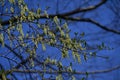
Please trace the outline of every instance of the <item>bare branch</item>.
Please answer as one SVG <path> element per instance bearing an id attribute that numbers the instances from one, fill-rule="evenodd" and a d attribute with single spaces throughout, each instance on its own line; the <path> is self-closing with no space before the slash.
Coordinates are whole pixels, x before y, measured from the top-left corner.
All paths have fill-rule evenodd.
<path id="1" fill-rule="evenodd" d="M 23 57 L 20 55 L 9 46 L 6 44 L 5 43 L 5 47 L 11 51 L 13 54 L 14 52 L 14 55 L 18 57 L 20 60 L 23 60 Z"/>
<path id="2" fill-rule="evenodd" d="M 113 33 L 120 34 L 120 31 L 115 30 L 108 28 L 107 27 L 107 26 L 102 25 L 98 22 L 89 18 L 79 18 L 67 17 L 61 17 L 64 19 L 68 20 L 75 21 L 88 22 L 94 24 L 100 28 L 106 31 L 112 32 Z"/>
<path id="3" fill-rule="evenodd" d="M 64 13 L 61 14 L 61 16 L 68 16 L 76 14 L 82 12 L 90 11 L 95 9 L 99 7 L 103 4 L 107 2 L 107 0 L 102 0 L 101 2 L 93 6 L 90 6 L 86 8 L 78 8 L 74 10 Z"/>
<path id="4" fill-rule="evenodd" d="M 23 70 L 14 69 L 6 71 L 8 72 L 12 72 L 25 73 L 42 73 L 53 74 L 62 73 L 66 73 L 77 74 L 86 75 L 86 72 L 74 71 L 76 72 L 72 71 L 73 72 L 67 71 L 51 71 L 37 70 Z M 115 70 L 120 69 L 120 65 L 118 66 L 116 66 L 116 67 L 104 70 L 100 70 L 87 72 L 89 74 L 94 74 L 107 73 Z"/>

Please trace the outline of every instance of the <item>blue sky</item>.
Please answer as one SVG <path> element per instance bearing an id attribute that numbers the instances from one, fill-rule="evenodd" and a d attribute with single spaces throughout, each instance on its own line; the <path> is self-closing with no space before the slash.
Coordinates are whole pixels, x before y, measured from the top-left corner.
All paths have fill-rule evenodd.
<path id="1" fill-rule="evenodd" d="M 77 71 L 81 71 L 85 72 L 88 71 L 104 70 L 112 68 L 116 66 L 120 65 L 120 61 L 119 57 L 120 57 L 119 53 L 120 51 L 120 46 L 119 48 L 120 42 L 119 43 L 120 37 L 120 35 L 110 32 L 104 30 L 93 24 L 86 22 L 74 22 L 68 21 L 67 20 L 69 29 L 71 29 L 71 30 L 70 34 L 72 38 L 74 36 L 74 32 L 82 33 L 83 31 L 85 34 L 85 35 L 82 39 L 86 40 L 90 48 L 95 48 L 95 46 L 104 42 L 106 46 L 110 46 L 109 47 L 114 49 L 110 50 L 107 50 L 97 51 L 97 55 L 102 56 L 108 57 L 110 58 L 106 59 L 99 57 L 88 57 L 87 63 L 83 58 L 83 56 L 81 56 L 81 58 L 82 62 L 79 64 L 73 60 L 70 52 L 70 58 L 66 59 L 61 59 L 61 53 L 58 49 L 48 46 L 46 46 L 47 50 L 43 52 L 40 46 L 38 50 L 38 55 L 43 55 L 44 57 L 49 56 L 56 59 L 60 59 L 61 62 L 62 60 L 63 65 L 64 65 L 68 66 L 71 61 L 73 65 L 73 69 L 76 69 Z M 68 11 L 73 10 L 76 8 L 81 7 L 81 8 L 84 7 L 89 6 L 86 4 L 85 3 L 82 7 L 81 4 L 85 1 L 81 0 L 71 0 L 71 2 L 68 0 L 62 1 L 58 0 L 58 4 L 57 5 L 57 0 L 51 0 L 53 1 L 45 0 L 30 0 L 32 1 L 26 0 L 26 3 L 28 3 L 28 7 L 31 8 L 36 9 L 38 8 L 36 3 L 39 3 L 41 9 L 45 11 L 46 7 L 51 7 L 47 10 L 48 14 L 56 14 L 56 12 L 59 13 L 63 13 Z M 105 4 L 97 9 L 96 10 L 84 13 L 81 13 L 73 16 L 77 17 L 88 18 L 89 18 L 93 19 L 101 24 L 106 26 L 109 28 L 114 28 L 114 26 L 111 26 L 114 18 L 115 18 L 115 15 Z M 88 78 L 88 80 L 119 80 L 120 78 L 120 69 L 118 69 L 107 73 L 95 74 L 90 74 Z M 6 61 L 1 58 L 0 57 L 0 61 L 3 65 L 7 65 L 6 68 L 7 70 L 8 63 L 5 63 L 8 61 Z M 92 0 L 89 4 L 90 5 L 93 5 L 102 0 L 95 0 L 97 1 Z M 76 76 L 76 80 L 78 80 L 83 77 L 85 76 L 83 75 L 74 75 Z M 6 51 L 5 49 L 1 48 L 0 52 L 5 51 Z M 94 49 L 92 49 L 89 51 L 94 51 Z M 45 21 L 41 19 L 41 23 L 43 21 Z M 2 19 L 7 19 L 5 18 L 4 18 Z M 118 29 L 116 28 L 115 28 L 116 30 Z M 9 56 L 14 56 L 12 55 L 11 55 Z M 49 75 L 45 76 L 48 77 L 48 76 Z M 20 77 L 19 80 L 21 80 Z M 57 10 L 58 7 L 58 12 Z M 88 0 L 84 0 L 86 1 Z M 106 4 L 108 4 L 107 2 Z M 39 54 L 40 53 L 42 54 Z"/>

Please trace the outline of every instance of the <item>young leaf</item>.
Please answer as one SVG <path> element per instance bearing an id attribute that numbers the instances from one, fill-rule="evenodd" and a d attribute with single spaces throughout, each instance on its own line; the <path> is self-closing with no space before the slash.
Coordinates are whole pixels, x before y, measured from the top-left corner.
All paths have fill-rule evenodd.
<path id="1" fill-rule="evenodd" d="M 9 0 L 10 3 L 14 3 L 16 1 L 14 0 Z"/>
<path id="2" fill-rule="evenodd" d="M 42 41 L 41 45 L 42 43 L 42 48 L 44 52 L 46 49 L 45 45 Z"/>
<path id="3" fill-rule="evenodd" d="M 76 80 L 74 76 L 72 76 L 72 80 Z"/>
<path id="4" fill-rule="evenodd" d="M 60 73 L 57 77 L 56 75 L 56 80 L 63 80 L 63 79 L 61 74 Z"/>
<path id="5" fill-rule="evenodd" d="M 4 45 L 4 38 L 2 33 L 0 33 L 0 42 L 2 45 L 3 47 Z"/>
<path id="6" fill-rule="evenodd" d="M 11 6 L 10 10 L 13 14 L 14 12 L 14 8 L 12 7 Z"/>
<path id="7" fill-rule="evenodd" d="M 39 7 L 37 10 L 37 14 L 40 14 L 41 11 Z"/>
<path id="8" fill-rule="evenodd" d="M 58 17 L 56 15 L 53 20 L 54 20 L 55 24 L 58 25 L 59 23 Z"/>
<path id="9" fill-rule="evenodd" d="M 49 18 L 49 16 L 47 12 L 48 11 L 44 11 L 45 16 L 48 18 Z"/>

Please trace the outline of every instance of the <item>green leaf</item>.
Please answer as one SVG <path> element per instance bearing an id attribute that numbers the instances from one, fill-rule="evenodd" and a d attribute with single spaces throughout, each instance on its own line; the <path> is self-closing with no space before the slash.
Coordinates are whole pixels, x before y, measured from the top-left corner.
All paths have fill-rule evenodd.
<path id="1" fill-rule="evenodd" d="M 77 79 L 73 76 L 72 75 L 72 80 L 76 80 Z"/>
<path id="2" fill-rule="evenodd" d="M 14 0 L 9 0 L 10 3 L 14 3 L 16 1 Z"/>
<path id="3" fill-rule="evenodd" d="M 40 14 L 41 11 L 39 7 L 37 10 L 37 14 Z"/>
<path id="4" fill-rule="evenodd" d="M 63 79 L 61 74 L 60 73 L 57 77 L 56 75 L 56 80 L 63 80 Z"/>
<path id="5" fill-rule="evenodd" d="M 46 49 L 45 45 L 42 41 L 41 45 L 42 43 L 42 48 L 44 52 Z"/>
<path id="6" fill-rule="evenodd" d="M 3 68 L 1 71 L 0 69 L 0 76 L 1 76 L 0 80 L 2 79 L 3 80 L 8 80 L 6 78 L 6 74 Z"/>
<path id="7" fill-rule="evenodd" d="M 19 33 L 20 31 L 21 36 L 24 37 L 23 28 L 22 29 L 22 24 L 18 24 L 16 29 L 17 29 Z"/>
<path id="8" fill-rule="evenodd" d="M 78 54 L 77 53 L 76 57 L 79 63 L 81 62 L 80 55 Z"/>
<path id="9" fill-rule="evenodd" d="M 55 16 L 54 19 L 53 19 L 56 25 L 59 25 L 59 21 L 57 16 Z"/>
<path id="10" fill-rule="evenodd" d="M 81 62 L 80 55 L 79 56 L 78 52 L 74 52 L 73 50 L 72 54 L 74 59 L 78 61 L 80 63 Z"/>
<path id="11" fill-rule="evenodd" d="M 47 12 L 48 11 L 44 11 L 45 16 L 48 18 L 49 18 L 49 16 Z"/>
<path id="12" fill-rule="evenodd" d="M 63 66 L 61 62 L 58 62 L 57 66 L 60 68 L 63 68 Z"/>
<path id="13" fill-rule="evenodd" d="M 61 29 L 60 33 L 63 38 L 65 34 Z"/>
<path id="14" fill-rule="evenodd" d="M 46 61 L 45 59 L 45 64 L 49 63 L 50 61 L 51 60 L 47 57 Z"/>
<path id="15" fill-rule="evenodd" d="M 10 10 L 13 14 L 14 12 L 14 8 L 12 7 L 11 6 Z"/>
<path id="16" fill-rule="evenodd" d="M 55 34 L 53 32 L 49 31 L 48 33 L 51 37 L 55 39 Z"/>
<path id="17" fill-rule="evenodd" d="M 43 30 L 44 30 L 44 34 L 47 35 L 47 27 L 44 27 Z"/>
<path id="18" fill-rule="evenodd" d="M 5 11 L 8 12 L 8 8 L 6 8 Z"/>
<path id="19" fill-rule="evenodd" d="M 32 58 L 30 59 L 31 67 L 34 67 L 34 62 Z"/>
<path id="20" fill-rule="evenodd" d="M 4 38 L 2 33 L 0 33 L 0 42 L 2 45 L 3 48 L 4 46 Z"/>
<path id="21" fill-rule="evenodd" d="M 71 66 L 70 65 L 67 69 L 68 72 L 72 72 L 73 71 Z"/>
<path id="22" fill-rule="evenodd" d="M 62 57 L 64 58 L 68 57 L 68 51 L 64 49 L 62 51 Z"/>
<path id="23" fill-rule="evenodd" d="M 68 27 L 67 23 L 64 23 L 63 27 L 64 29 L 68 29 Z"/>

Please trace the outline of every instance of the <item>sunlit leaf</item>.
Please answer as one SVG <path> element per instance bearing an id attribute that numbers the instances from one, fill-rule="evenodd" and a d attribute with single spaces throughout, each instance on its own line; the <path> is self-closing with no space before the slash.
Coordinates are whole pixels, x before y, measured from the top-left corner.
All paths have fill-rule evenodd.
<path id="1" fill-rule="evenodd" d="M 68 51 L 64 49 L 62 51 L 62 57 L 64 58 L 68 57 Z"/>
<path id="2" fill-rule="evenodd" d="M 14 12 L 14 8 L 12 7 L 11 6 L 10 10 L 13 14 Z"/>
<path id="3" fill-rule="evenodd" d="M 57 16 L 55 16 L 54 19 L 53 19 L 56 25 L 59 25 L 59 21 Z"/>
<path id="4" fill-rule="evenodd" d="M 40 43 L 42 44 L 42 48 L 44 52 L 46 49 L 44 42 Z"/>
<path id="5" fill-rule="evenodd" d="M 41 11 L 39 7 L 37 10 L 37 14 L 40 14 Z"/>
<path id="6" fill-rule="evenodd" d="M 76 80 L 77 79 L 73 76 L 72 75 L 72 80 Z"/>
<path id="7" fill-rule="evenodd" d="M 14 3 L 16 1 L 14 0 L 9 0 L 10 3 Z"/>
<path id="8" fill-rule="evenodd" d="M 47 12 L 48 11 L 44 11 L 45 16 L 48 18 L 49 18 L 49 16 Z"/>
<path id="9" fill-rule="evenodd" d="M 63 80 L 63 79 L 61 74 L 60 73 L 57 77 L 56 75 L 56 80 Z"/>
<path id="10" fill-rule="evenodd" d="M 73 71 L 71 66 L 70 65 L 67 69 L 68 72 L 72 72 Z"/>
<path id="11" fill-rule="evenodd" d="M 2 33 L 0 33 L 0 42 L 4 48 L 4 37 Z"/>

